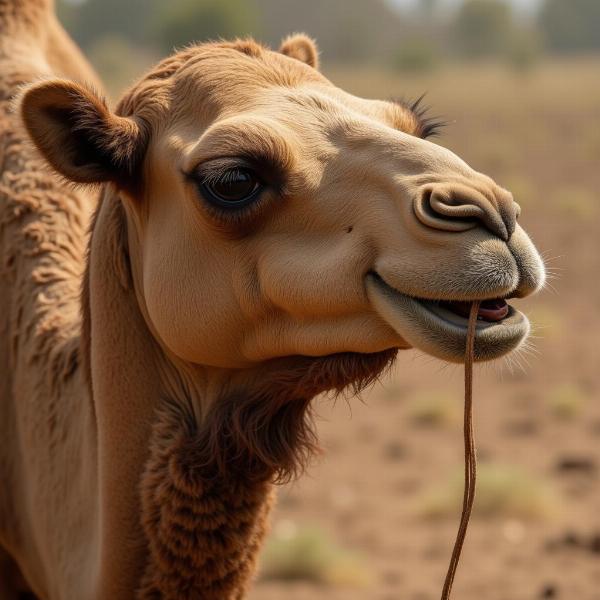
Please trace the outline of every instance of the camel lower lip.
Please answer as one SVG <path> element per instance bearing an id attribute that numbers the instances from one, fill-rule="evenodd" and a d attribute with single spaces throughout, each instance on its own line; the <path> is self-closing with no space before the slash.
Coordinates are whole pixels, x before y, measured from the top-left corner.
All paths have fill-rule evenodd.
<path id="1" fill-rule="evenodd" d="M 406 295 L 391 287 L 378 274 L 368 274 L 367 279 L 367 293 L 372 304 L 381 317 L 406 341 L 413 346 L 441 359 L 452 362 L 463 362 L 466 345 L 468 318 L 452 310 L 444 303 Z M 517 348 L 529 333 L 529 323 L 526 317 L 511 306 L 507 305 L 505 310 L 502 304 L 502 310 L 495 314 L 507 313 L 501 317 L 488 320 L 478 319 L 476 324 L 475 355 L 477 361 L 491 360 L 502 356 Z"/>

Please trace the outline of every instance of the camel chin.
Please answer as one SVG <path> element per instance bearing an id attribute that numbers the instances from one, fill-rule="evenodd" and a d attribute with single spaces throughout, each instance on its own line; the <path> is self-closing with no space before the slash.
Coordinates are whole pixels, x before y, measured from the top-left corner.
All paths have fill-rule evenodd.
<path id="1" fill-rule="evenodd" d="M 447 309 L 437 301 L 406 295 L 386 283 L 381 277 L 371 272 L 366 279 L 367 292 L 372 305 L 378 314 L 407 342 L 413 347 L 442 360 L 457 363 L 464 362 L 466 343 L 468 319 Z M 519 347 L 529 335 L 530 323 L 525 315 L 509 304 L 507 316 L 498 322 L 476 321 L 475 358 L 478 362 L 494 360 L 506 355 Z"/>

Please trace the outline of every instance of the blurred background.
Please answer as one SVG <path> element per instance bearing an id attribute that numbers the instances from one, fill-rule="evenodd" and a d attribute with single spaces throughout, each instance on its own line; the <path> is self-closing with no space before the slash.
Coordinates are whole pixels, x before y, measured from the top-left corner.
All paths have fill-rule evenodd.
<path id="1" fill-rule="evenodd" d="M 192 41 L 250 35 L 275 47 L 286 34 L 303 30 L 318 39 L 325 74 L 337 85 L 366 98 L 417 97 L 425 92 L 433 113 L 449 123 L 437 140 L 512 191 L 523 209 L 522 222 L 546 258 L 550 274 L 549 286 L 533 300 L 518 303 L 530 315 L 535 328 L 529 348 L 501 363 L 477 368 L 475 383 L 476 428 L 479 448 L 480 476 L 475 512 L 455 586 L 455 597 L 464 600 L 600 599 L 600 103 L 600 0 L 80 0 L 60 1 L 60 17 L 101 74 L 113 98 L 156 60 Z M 462 370 L 406 350 L 389 377 L 358 400 L 318 401 L 319 427 L 324 453 L 301 480 L 282 488 L 253 600 L 436 600 L 439 596 L 456 530 L 462 496 Z"/>

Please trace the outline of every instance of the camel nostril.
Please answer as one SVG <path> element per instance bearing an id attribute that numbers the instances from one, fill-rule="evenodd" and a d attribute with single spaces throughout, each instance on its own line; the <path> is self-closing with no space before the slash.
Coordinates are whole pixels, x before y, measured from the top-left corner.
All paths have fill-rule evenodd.
<path id="1" fill-rule="evenodd" d="M 428 189 L 415 199 L 414 206 L 414 211 L 417 218 L 421 223 L 429 227 L 443 231 L 460 232 L 469 230 L 477 226 L 480 215 L 480 209 L 476 206 L 472 205 L 469 207 L 453 200 L 452 197 L 432 189 Z"/>
<path id="2" fill-rule="evenodd" d="M 424 190 L 422 194 L 415 199 L 414 208 L 415 215 L 422 224 L 437 230 L 452 232 L 463 232 L 482 225 L 506 242 L 514 229 L 513 219 L 509 219 L 510 223 L 506 223 L 499 208 L 478 191 L 462 185 L 442 185 Z"/>
<path id="3" fill-rule="evenodd" d="M 479 220 L 483 218 L 484 212 L 482 208 L 474 204 L 456 198 L 451 196 L 449 197 L 433 194 L 430 197 L 430 207 L 437 215 L 451 219 L 472 219 Z"/>

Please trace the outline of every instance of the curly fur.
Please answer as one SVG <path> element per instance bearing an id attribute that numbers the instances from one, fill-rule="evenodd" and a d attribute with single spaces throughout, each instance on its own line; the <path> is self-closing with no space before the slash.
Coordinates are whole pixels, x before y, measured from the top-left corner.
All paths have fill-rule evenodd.
<path id="1" fill-rule="evenodd" d="M 9 493 L 0 493 L 0 548 L 10 549 L 12 571 L 21 563 L 26 577 L 9 575 L 22 588 L 9 590 L 7 600 L 15 600 L 19 591 L 35 592 L 39 597 L 158 600 L 164 599 L 240 600 L 251 579 L 273 501 L 273 485 L 299 475 L 318 448 L 310 401 L 324 391 L 340 393 L 349 386 L 355 394 L 370 384 L 391 364 L 397 351 L 315 357 L 292 356 L 263 363 L 252 381 L 228 382 L 220 396 L 200 408 L 191 405 L 192 390 L 183 373 L 177 372 L 151 330 L 135 283 L 127 208 L 120 195 L 129 194 L 149 138 L 193 91 L 184 73 L 209 57 L 240 53 L 239 75 L 290 88 L 303 80 L 325 81 L 317 71 L 278 55 L 265 59 L 266 48 L 248 39 L 190 47 L 165 60 L 130 89 L 113 114 L 88 84 L 45 81 L 50 73 L 94 82 L 94 74 L 77 64 L 69 45 L 36 48 L 29 62 L 9 48 L 22 27 L 30 32 L 22 38 L 29 44 L 38 28 L 53 27 L 50 0 L 0 0 L 0 28 L 6 18 L 15 26 L 0 29 L 0 271 L 0 356 L 6 377 L 0 383 L 0 421 L 3 427 L 0 449 L 0 477 Z M 104 182 L 99 205 L 95 189 L 76 187 L 48 173 L 39 152 L 26 142 L 26 133 L 10 110 L 11 98 L 23 85 L 35 83 L 22 92 L 21 107 L 25 128 L 38 130 L 37 145 L 54 167 L 75 182 Z M 283 53 L 316 67 L 319 59 L 313 43 L 305 36 L 295 36 L 283 42 Z M 228 83 L 213 63 L 215 94 L 227 93 Z M 66 173 L 68 162 L 90 170 Z M 253 76 L 248 73 L 249 60 L 256 62 Z M 273 70 L 269 60 L 285 66 Z M 0 570 L 5 562 L 0 549 Z"/>
<path id="2" fill-rule="evenodd" d="M 382 103 L 356 98 L 336 88 L 317 71 L 318 53 L 311 39 L 299 34 L 285 40 L 278 54 L 249 39 L 190 46 L 160 63 L 129 89 L 113 113 L 97 93 L 96 77 L 53 16 L 51 0 L 0 0 L 0 371 L 0 594 L 3 600 L 18 600 L 21 591 L 43 598 L 113 600 L 241 600 L 251 580 L 273 498 L 272 485 L 299 475 L 317 449 L 310 400 L 322 392 L 360 391 L 393 362 L 397 348 L 430 344 L 424 329 L 411 343 L 392 296 L 376 290 L 373 269 L 387 269 L 381 281 L 416 297 L 469 297 L 483 269 L 506 277 L 506 291 L 514 280 L 515 251 L 497 244 L 478 261 L 482 229 L 471 237 L 426 235 L 409 198 L 422 199 L 427 184 L 478 197 L 482 228 L 499 219 L 514 223 L 517 212 L 510 194 L 444 149 L 415 138 L 433 135 L 440 124 L 426 116 L 422 103 Z M 229 219 L 210 202 L 197 167 L 216 161 L 255 168 L 261 193 Z M 519 250 L 532 269 L 521 269 L 519 296 L 532 292 L 543 278 L 542 267 L 524 233 Z M 432 328 L 438 354 L 446 351 L 448 332 Z M 42 156 L 64 179 L 48 174 Z M 12 95 L 19 115 L 9 114 Z"/>
<path id="3" fill-rule="evenodd" d="M 39 28 L 41 20 L 48 17 L 54 6 L 54 0 L 29 0 L 25 1 L 5 0 L 0 0 L 0 26 L 5 31 L 20 28 L 24 28 L 35 29 Z"/>
<path id="4" fill-rule="evenodd" d="M 234 394 L 215 403 L 200 427 L 192 415 L 186 414 L 177 403 L 165 402 L 154 428 L 150 445 L 151 455 L 142 478 L 142 509 L 144 529 L 149 543 L 150 553 L 138 599 L 182 600 L 186 599 L 225 600 L 241 598 L 253 573 L 258 549 L 267 529 L 267 518 L 273 502 L 271 482 L 287 480 L 299 471 L 317 447 L 316 436 L 312 428 L 310 402 L 317 393 L 332 389 L 340 392 L 350 384 L 356 393 L 372 383 L 394 359 L 396 351 L 392 350 L 369 356 L 351 354 L 315 359 L 299 357 L 288 365 L 273 365 L 273 375 L 250 395 Z"/>
<path id="5" fill-rule="evenodd" d="M 95 440 L 105 435 L 128 457 L 126 434 L 118 434 L 114 423 L 104 431 L 107 405 L 98 402 L 99 389 L 92 372 L 92 339 L 99 339 L 99 322 L 107 331 L 112 351 L 132 324 L 120 316 L 112 331 L 106 317 L 94 321 L 92 305 L 100 303 L 98 291 L 107 292 L 106 311 L 115 320 L 115 306 L 137 307 L 131 273 L 125 211 L 112 182 L 105 187 L 102 203 L 95 207 L 95 195 L 49 173 L 11 109 L 15 91 L 47 74 L 48 65 L 34 62 L 29 65 L 3 57 L 0 43 L 0 150 L 0 237 L 2 289 L 1 355 L 9 376 L 2 381 L 0 417 L 8 432 L 0 449 L 0 476 L 12 494 L 0 494 L 0 545 L 10 549 L 17 561 L 2 560 L 0 579 L 22 582 L 18 585 L 45 598 L 46 575 L 29 567 L 26 581 L 17 571 L 16 563 L 28 565 L 37 551 L 53 566 L 54 584 L 66 590 L 82 589 L 77 577 L 68 573 L 79 566 L 73 559 L 73 546 L 93 557 L 86 549 L 100 543 L 87 537 L 97 497 Z M 140 446 L 139 473 L 131 484 L 131 504 L 140 523 L 117 551 L 142 557 L 127 570 L 138 598 L 195 598 L 229 600 L 242 598 L 253 574 L 273 498 L 272 483 L 288 480 L 300 473 L 317 447 L 310 406 L 312 398 L 323 391 L 354 385 L 356 391 L 369 384 L 392 361 L 395 351 L 366 356 L 349 354 L 322 358 L 293 357 L 271 362 L 251 388 L 234 389 L 213 404 L 201 420 L 178 400 L 163 399 L 156 413 L 150 405 L 146 408 L 149 435 Z M 61 98 L 52 106 L 57 90 L 49 83 L 40 83 L 27 102 L 41 102 L 39 110 L 48 110 L 58 122 L 68 122 L 94 158 L 106 158 L 94 166 L 132 179 L 147 136 L 146 124 L 158 120 L 181 69 L 200 52 L 195 47 L 163 62 L 127 94 L 116 117 L 85 86 L 73 84 L 76 100 L 70 113 L 61 112 Z M 102 260 L 107 266 L 100 279 L 90 274 L 91 252 L 85 253 L 90 215 L 96 207 L 91 239 L 103 237 Z M 108 557 L 102 557 L 99 598 L 115 598 L 127 586 L 116 578 Z M 213 48 L 259 58 L 265 49 L 251 41 L 215 44 Z M 63 490 L 86 485 L 86 500 L 75 506 Z M 49 146 L 60 145 L 63 156 L 70 151 L 51 128 L 44 139 Z M 121 377 L 122 361 L 116 358 L 115 368 L 105 361 L 103 369 Z M 25 531 L 34 527 L 40 546 L 33 551 Z M 35 12 L 50 5 L 30 3 L 32 23 L 41 24 Z M 55 518 L 60 518 L 69 540 L 55 532 Z M 110 519 L 112 495 L 108 494 L 103 519 Z M 107 476 L 119 479 L 115 467 Z M 123 497 L 115 493 L 117 507 Z M 49 520 L 48 502 L 54 507 Z M 120 533 L 113 524 L 108 532 Z M 68 590 L 60 597 L 74 597 Z M 10 454 L 17 447 L 18 459 Z"/>
<path id="6" fill-rule="evenodd" d="M 154 428 L 151 444 L 151 456 L 142 479 L 142 517 L 150 554 L 137 598 L 141 600 L 182 600 L 186 599 L 223 600 L 241 598 L 254 569 L 258 549 L 267 530 L 267 518 L 273 498 L 268 481 L 257 483 L 233 476 L 215 477 L 212 463 L 206 463 L 206 449 L 204 437 L 175 408 L 171 410 L 163 409 Z"/>

